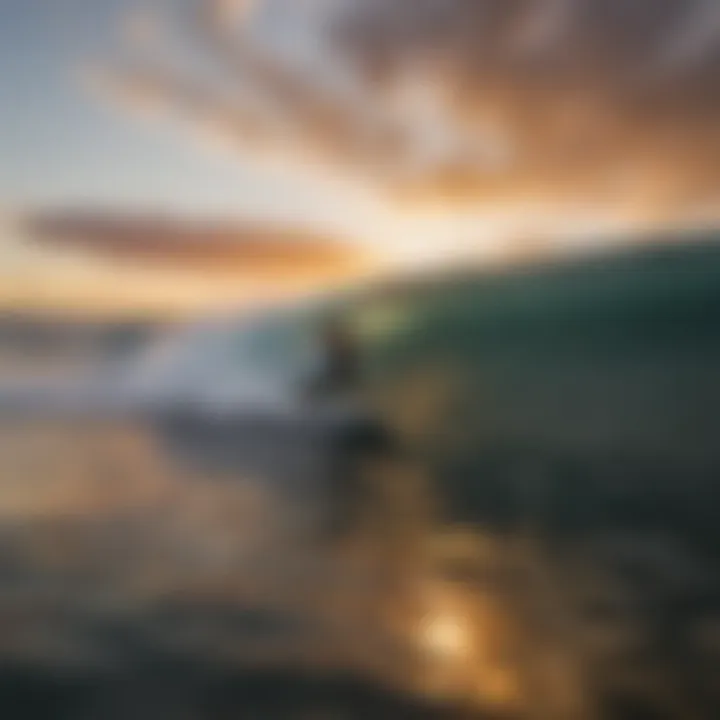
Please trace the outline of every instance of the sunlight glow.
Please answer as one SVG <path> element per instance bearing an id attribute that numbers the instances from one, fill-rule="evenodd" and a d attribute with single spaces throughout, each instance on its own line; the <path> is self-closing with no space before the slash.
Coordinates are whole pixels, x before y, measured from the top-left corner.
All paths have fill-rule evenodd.
<path id="1" fill-rule="evenodd" d="M 470 651 L 469 629 L 467 627 L 467 619 L 448 613 L 442 613 L 435 616 L 428 618 L 422 630 L 422 636 L 423 644 L 430 650 L 439 655 L 447 657 L 466 657 Z"/>

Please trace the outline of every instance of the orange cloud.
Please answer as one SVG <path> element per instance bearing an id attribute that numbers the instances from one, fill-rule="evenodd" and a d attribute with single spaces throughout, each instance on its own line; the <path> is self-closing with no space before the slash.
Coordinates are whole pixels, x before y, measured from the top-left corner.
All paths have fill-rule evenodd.
<path id="1" fill-rule="evenodd" d="M 523 203 L 541 200 L 612 207 L 629 203 L 679 214 L 720 203 L 720 10 L 715 0 L 473 0 L 348 0 L 312 3 L 312 8 L 285 0 L 266 0 L 249 13 L 250 4 L 236 0 L 196 0 L 197 14 L 174 16 L 185 40 L 181 55 L 161 63 L 119 62 L 115 70 L 115 87 L 133 97 L 161 99 L 181 117 L 218 130 L 248 154 L 281 153 L 287 162 L 324 164 L 355 179 L 364 179 L 398 201 L 421 205 L 430 199 L 450 203 L 490 204 L 499 200 Z M 292 34 L 283 30 L 283 18 L 293 20 Z M 212 66 L 215 75 L 209 80 L 205 71 Z"/>
<path id="2" fill-rule="evenodd" d="M 67 248 L 88 256 L 104 258 L 118 263 L 146 268 L 182 270 L 200 275 L 246 277 L 258 282 L 264 279 L 280 282 L 309 281 L 350 276 L 359 272 L 373 262 L 369 251 L 355 245 L 307 231 L 294 230 L 278 225 L 231 222 L 208 222 L 172 219 L 159 216 L 135 216 L 67 211 L 63 213 L 39 213 L 25 217 L 24 228 L 28 235 L 46 247 Z"/>

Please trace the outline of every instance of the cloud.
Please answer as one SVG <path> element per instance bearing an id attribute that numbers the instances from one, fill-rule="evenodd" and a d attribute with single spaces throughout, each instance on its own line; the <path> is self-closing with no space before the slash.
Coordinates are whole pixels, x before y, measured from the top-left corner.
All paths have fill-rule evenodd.
<path id="1" fill-rule="evenodd" d="M 692 70 L 707 63 L 708 57 L 715 55 L 716 63 L 720 44 L 720 6 L 716 0 L 703 0 L 695 5 L 683 20 L 677 30 L 676 37 L 670 41 L 661 54 L 659 67 L 668 72 L 688 70 Z"/>
<path id="2" fill-rule="evenodd" d="M 185 219 L 173 216 L 69 208 L 64 210 L 31 210 L 0 213 L 0 313 L 10 310 L 91 314 L 173 314 L 287 299 L 334 288 L 376 270 L 379 260 L 365 248 L 332 236 L 259 222 Z"/>
<path id="3" fill-rule="evenodd" d="M 288 166 L 319 165 L 373 186 L 389 198 L 420 205 L 430 200 L 447 204 L 542 201 L 647 208 L 648 212 L 680 213 L 720 203 L 720 12 L 716 0 L 332 0 L 302 3 L 279 0 L 252 3 L 229 0 L 199 0 L 174 15 L 183 51 L 163 65 L 111 63 L 117 88 L 170 104 L 181 118 L 221 130 L 241 151 L 260 156 L 282 154 Z"/>
<path id="4" fill-rule="evenodd" d="M 19 220 L 24 233 L 39 249 L 72 252 L 91 258 L 100 258 L 146 269 L 185 270 L 201 276 L 220 275 L 251 278 L 257 282 L 272 280 L 317 280 L 330 277 L 342 277 L 358 271 L 370 260 L 366 252 L 354 245 L 317 234 L 266 223 L 193 221 L 152 215 L 134 215 L 67 210 L 63 212 L 29 213 Z"/>
<path id="5" fill-rule="evenodd" d="M 205 4 L 205 16 L 210 23 L 219 28 L 226 28 L 248 18 L 254 9 L 256 3 L 252 0 L 211 0 Z"/>

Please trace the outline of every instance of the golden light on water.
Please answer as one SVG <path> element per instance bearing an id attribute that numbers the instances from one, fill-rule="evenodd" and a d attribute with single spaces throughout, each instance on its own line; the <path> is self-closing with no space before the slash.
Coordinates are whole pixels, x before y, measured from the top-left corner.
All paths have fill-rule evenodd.
<path id="1" fill-rule="evenodd" d="M 421 629 L 421 637 L 423 645 L 432 653 L 445 658 L 464 658 L 470 654 L 470 634 L 466 618 L 447 612 L 441 612 L 427 618 Z"/>
<path id="2" fill-rule="evenodd" d="M 446 698 L 460 698 L 471 706 L 511 712 L 520 711 L 527 699 L 523 693 L 522 670 L 518 652 L 526 640 L 520 619 L 514 614 L 508 603 L 508 588 L 499 580 L 478 584 L 470 578 L 483 576 L 485 571 L 505 565 L 510 560 L 502 543 L 481 534 L 448 533 L 437 535 L 430 541 L 432 560 L 417 591 L 421 618 L 415 625 L 415 642 L 422 657 L 421 688 L 430 696 Z M 465 580 L 451 579 L 444 574 L 448 566 L 467 569 L 468 574 Z"/>

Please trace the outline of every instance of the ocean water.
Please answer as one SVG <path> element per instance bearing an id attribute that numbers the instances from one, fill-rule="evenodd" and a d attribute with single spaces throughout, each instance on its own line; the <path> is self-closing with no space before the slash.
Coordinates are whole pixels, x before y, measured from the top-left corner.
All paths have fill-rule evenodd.
<path id="1" fill-rule="evenodd" d="M 316 502 L 303 503 L 259 479 L 222 473 L 209 478 L 177 469 L 139 427 L 25 426 L 4 421 L 0 430 L 0 708 L 12 718 L 429 718 L 433 717 L 586 718 L 713 718 L 720 705 L 716 681 L 720 657 L 720 612 L 717 577 L 712 559 L 661 533 L 610 531 L 541 538 L 532 527 L 511 532 L 438 524 L 424 478 L 408 468 L 377 468 L 355 532 L 333 539 L 323 533 Z"/>

